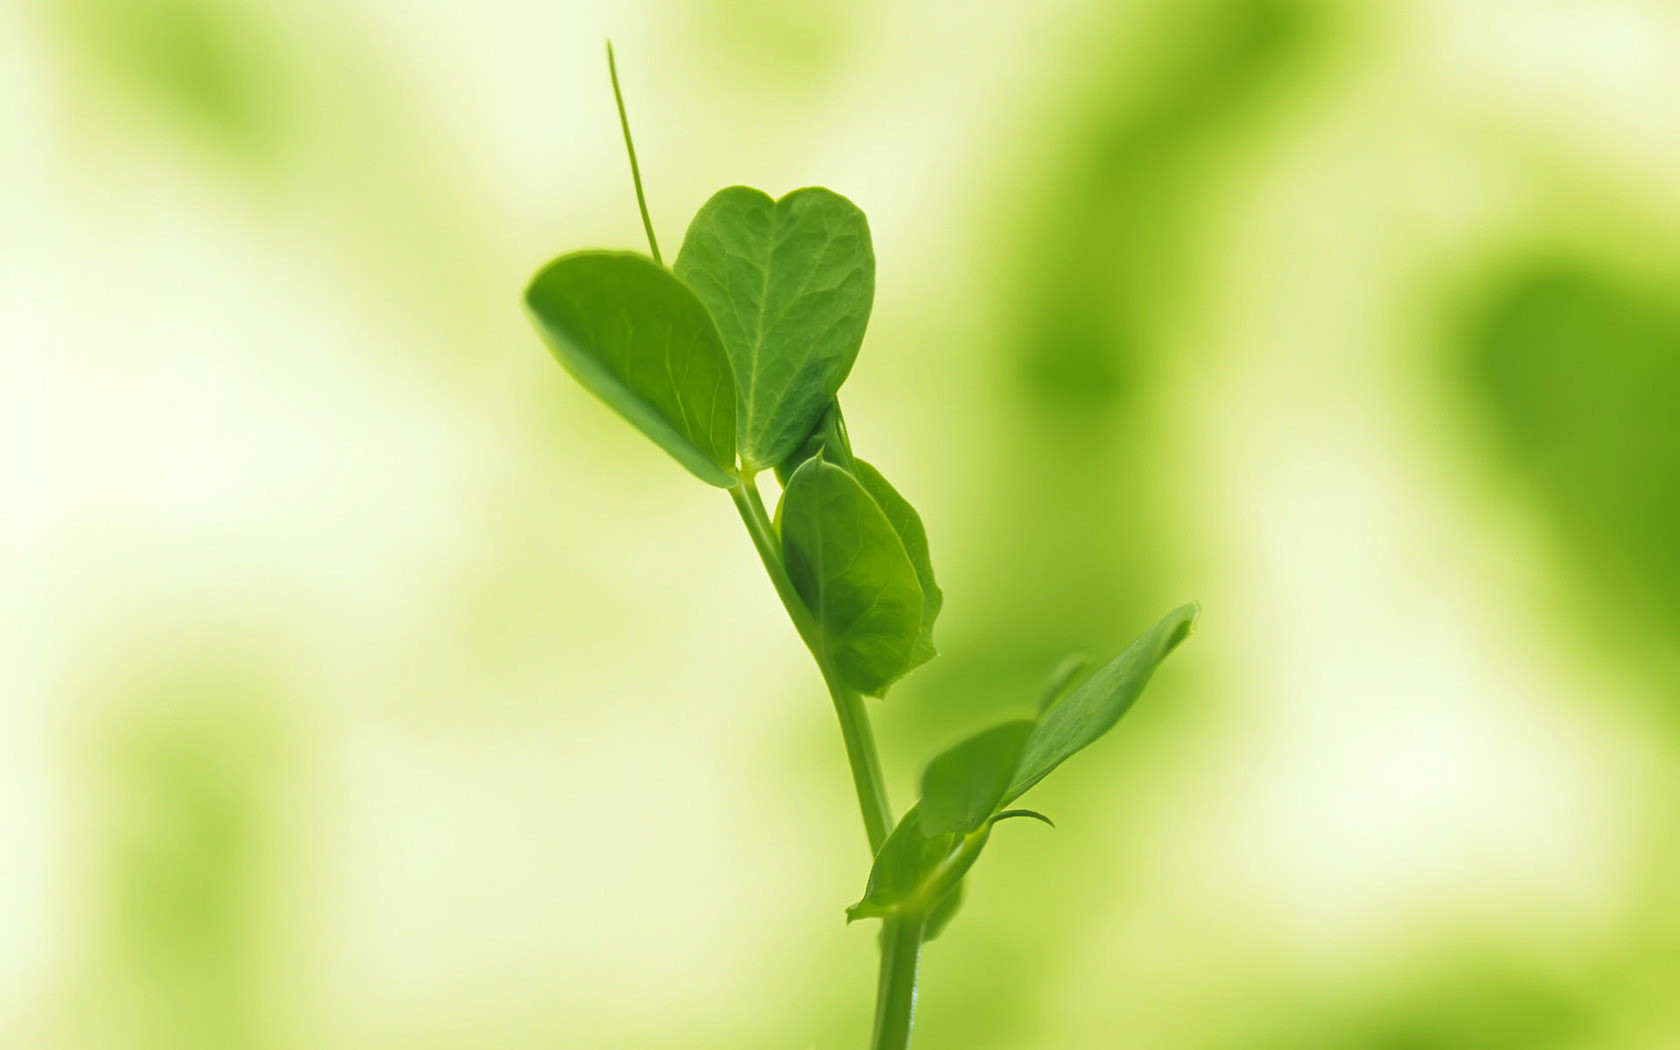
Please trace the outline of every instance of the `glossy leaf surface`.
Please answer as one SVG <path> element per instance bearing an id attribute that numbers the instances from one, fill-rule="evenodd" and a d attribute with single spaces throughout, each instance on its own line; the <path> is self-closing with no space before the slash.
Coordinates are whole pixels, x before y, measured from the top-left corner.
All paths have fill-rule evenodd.
<path id="1" fill-rule="evenodd" d="M 744 464 L 753 469 L 776 466 L 803 442 L 851 370 L 862 342 L 873 301 L 876 268 L 867 221 L 860 209 L 840 195 L 819 187 L 797 190 L 776 201 L 757 189 L 738 186 L 720 191 L 704 204 L 691 223 L 674 267 L 712 314 L 734 370 L 737 387 L 738 447 Z"/>
<path id="2" fill-rule="evenodd" d="M 677 277 L 644 256 L 622 252 L 582 252 L 560 257 L 538 272 L 525 292 L 526 311 L 556 359 L 579 383 L 647 435 L 703 481 L 725 488 L 734 483 L 735 403 L 731 367 L 707 309 Z"/>
<path id="3" fill-rule="evenodd" d="M 787 571 L 800 595 L 817 620 L 828 657 L 843 682 L 867 695 L 880 695 L 891 682 L 908 670 L 922 620 L 922 596 L 916 573 L 902 542 L 882 510 L 851 473 L 818 457 L 808 461 L 793 474 L 784 493 L 779 514 Z"/>

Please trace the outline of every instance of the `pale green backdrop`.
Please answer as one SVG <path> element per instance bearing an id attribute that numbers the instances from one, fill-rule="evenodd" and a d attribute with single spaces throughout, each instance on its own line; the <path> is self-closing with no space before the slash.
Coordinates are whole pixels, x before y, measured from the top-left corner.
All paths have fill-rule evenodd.
<path id="1" fill-rule="evenodd" d="M 1200 598 L 1203 623 L 1120 730 L 1032 797 L 1060 825 L 1000 828 L 951 931 L 927 950 L 918 1046 L 927 1050 L 1674 1050 L 1680 1030 L 1680 9 L 1666 0 L 1050 0 L 1036 2 L 20 0 L 0 13 L 0 1046 L 30 1050 L 852 1050 L 866 1040 L 874 930 L 841 922 L 864 882 L 860 830 L 828 702 L 727 504 L 572 385 L 526 326 L 517 298 L 531 272 L 562 250 L 641 245 L 601 48 L 614 36 L 656 226 L 671 249 L 699 203 L 721 185 L 834 186 L 868 211 L 880 263 L 875 314 L 846 402 L 855 443 L 922 508 L 947 601 L 937 659 L 873 707 L 900 808 L 925 757 L 971 728 L 1030 705 L 1040 679 L 1072 648 L 1106 657 L 1172 605 Z"/>

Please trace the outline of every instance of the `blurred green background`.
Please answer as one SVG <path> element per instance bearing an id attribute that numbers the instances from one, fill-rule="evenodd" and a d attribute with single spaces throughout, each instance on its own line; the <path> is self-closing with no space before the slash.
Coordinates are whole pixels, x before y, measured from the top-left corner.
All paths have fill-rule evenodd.
<path id="1" fill-rule="evenodd" d="M 729 506 L 571 384 L 525 324 L 517 296 L 532 271 L 562 250 L 642 243 L 601 52 L 615 38 L 657 229 L 673 249 L 694 209 L 721 185 L 834 186 L 871 216 L 881 291 L 846 406 L 855 441 L 923 510 L 947 598 L 939 658 L 873 708 L 900 808 L 925 757 L 966 730 L 1022 709 L 1065 651 L 1109 655 L 1178 601 L 1203 600 L 1204 623 L 1118 733 L 1031 796 L 1061 826 L 1006 825 L 971 880 L 964 914 L 926 953 L 918 1047 L 1197 1050 L 1674 1050 L 1680 1040 L 1680 5 L 1668 0 L 1049 0 L 1033 3 L 735 0 L 435 4 L 369 0 L 20 0 L 0 10 L 0 1047 L 85 1050 L 862 1047 L 873 993 L 873 928 L 840 921 L 866 870 L 834 718 Z"/>

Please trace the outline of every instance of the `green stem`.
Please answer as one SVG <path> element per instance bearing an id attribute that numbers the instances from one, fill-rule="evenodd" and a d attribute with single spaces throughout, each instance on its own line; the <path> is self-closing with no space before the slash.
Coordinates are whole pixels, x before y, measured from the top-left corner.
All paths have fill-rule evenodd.
<path id="1" fill-rule="evenodd" d="M 840 725 L 872 859 L 886 839 L 893 823 L 870 721 L 862 697 L 839 680 L 826 655 L 819 627 L 788 573 L 775 527 L 750 473 L 743 473 L 739 484 L 729 491 L 775 588 L 800 637 L 815 658 L 831 697 Z M 925 918 L 924 914 L 890 916 L 884 923 L 881 936 L 881 960 L 872 1050 L 908 1050 Z"/>
<path id="2" fill-rule="evenodd" d="M 925 919 L 921 914 L 893 915 L 884 921 L 881 936 L 881 961 L 875 1019 L 871 1050 L 906 1050 L 909 1044 L 916 1000 L 918 971 Z"/>
<path id="3" fill-rule="evenodd" d="M 778 537 L 753 478 L 748 474 L 729 491 L 772 582 L 803 642 L 815 658 L 831 697 L 840 726 L 872 858 L 886 838 L 893 823 L 871 725 L 862 697 L 839 680 L 828 661 L 818 625 L 787 573 Z"/>

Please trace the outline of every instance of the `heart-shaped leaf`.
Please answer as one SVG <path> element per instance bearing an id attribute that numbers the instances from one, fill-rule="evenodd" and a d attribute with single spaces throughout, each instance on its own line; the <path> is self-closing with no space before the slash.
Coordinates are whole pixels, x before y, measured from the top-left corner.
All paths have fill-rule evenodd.
<path id="1" fill-rule="evenodd" d="M 1043 715 L 1027 740 L 1021 758 L 1000 805 L 1012 802 L 1068 758 L 1106 733 L 1124 715 L 1144 689 L 1158 664 L 1191 633 L 1201 607 L 1193 602 L 1173 610 L 1106 666 L 1094 673 L 1066 699 Z"/>
<path id="2" fill-rule="evenodd" d="M 674 267 L 710 310 L 732 364 L 737 385 L 738 449 L 748 471 L 777 465 L 805 439 L 849 373 L 862 342 L 874 295 L 874 256 L 866 217 L 851 201 L 824 188 L 801 188 L 776 201 L 757 189 L 738 186 L 719 191 L 696 213 Z"/>
<path id="3" fill-rule="evenodd" d="M 991 727 L 948 749 L 930 762 L 922 777 L 922 798 L 919 805 L 921 833 L 930 836 L 951 832 L 967 834 L 991 819 L 1011 781 L 1024 747 L 1036 724 L 1031 720 L 1019 720 Z"/>
<path id="4" fill-rule="evenodd" d="M 532 322 L 559 362 L 578 382 L 657 443 L 700 479 L 723 488 L 733 484 L 736 410 L 731 366 L 706 307 L 676 276 L 645 257 L 633 253 L 592 251 L 561 256 L 539 271 L 525 292 L 525 305 Z"/>
<path id="5" fill-rule="evenodd" d="M 864 694 L 880 696 L 889 684 L 908 670 L 921 622 L 922 596 L 916 573 L 903 544 L 881 508 L 849 472 L 818 457 L 807 461 L 790 478 L 778 512 L 788 573 L 800 595 L 818 621 L 827 657 L 844 683 Z"/>
<path id="6" fill-rule="evenodd" d="M 935 580 L 930 557 L 928 539 L 920 516 L 906 499 L 896 491 L 872 465 L 862 459 L 853 459 L 852 466 L 855 476 L 880 507 L 899 536 L 914 568 L 923 596 L 920 626 L 908 668 L 913 669 L 937 655 L 938 651 L 933 642 L 934 623 L 943 606 L 943 594 Z"/>

